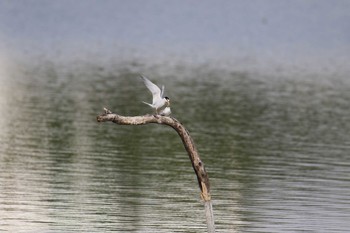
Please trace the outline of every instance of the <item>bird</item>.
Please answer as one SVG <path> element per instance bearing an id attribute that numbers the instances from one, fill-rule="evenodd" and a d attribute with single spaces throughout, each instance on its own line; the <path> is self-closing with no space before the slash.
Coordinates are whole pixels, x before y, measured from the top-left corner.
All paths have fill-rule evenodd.
<path id="1" fill-rule="evenodd" d="M 164 109 L 160 111 L 160 115 L 163 116 L 170 116 L 171 115 L 171 111 L 170 107 L 168 107 L 164 108 Z"/>
<path id="2" fill-rule="evenodd" d="M 149 80 L 149 79 L 142 75 L 141 74 L 141 78 L 146 86 L 152 94 L 153 97 L 152 104 L 143 101 L 143 103 L 148 104 L 151 108 L 155 109 L 156 114 L 160 114 L 166 116 L 170 115 L 171 114 L 170 105 L 170 100 L 167 96 L 163 97 L 164 93 L 164 85 L 162 86 L 162 90 L 156 85 Z"/>

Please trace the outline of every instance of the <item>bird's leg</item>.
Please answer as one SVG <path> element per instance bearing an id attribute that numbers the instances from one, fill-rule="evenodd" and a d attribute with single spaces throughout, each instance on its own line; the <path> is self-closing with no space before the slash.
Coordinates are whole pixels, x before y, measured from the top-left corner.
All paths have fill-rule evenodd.
<path id="1" fill-rule="evenodd" d="M 157 110 L 156 109 L 156 114 L 155 112 L 154 117 L 158 119 L 159 118 L 159 114 Z"/>
<path id="2" fill-rule="evenodd" d="M 154 116 L 155 118 L 158 114 L 159 116 L 158 110 L 156 107 Z"/>

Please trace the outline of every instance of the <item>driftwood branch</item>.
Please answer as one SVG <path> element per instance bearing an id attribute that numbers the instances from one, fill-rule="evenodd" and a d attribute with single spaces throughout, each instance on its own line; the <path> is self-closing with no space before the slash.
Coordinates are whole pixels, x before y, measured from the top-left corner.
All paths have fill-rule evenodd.
<path id="1" fill-rule="evenodd" d="M 104 114 L 97 116 L 97 122 L 103 122 L 110 121 L 117 124 L 122 125 L 142 125 L 151 123 L 167 125 L 173 128 L 177 132 L 181 139 L 188 154 L 192 164 L 192 166 L 196 174 L 200 190 L 201 190 L 201 199 L 205 201 L 206 215 L 208 228 L 208 232 L 215 232 L 213 214 L 211 200 L 209 178 L 204 165 L 200 157 L 193 141 L 185 127 L 176 119 L 172 117 L 166 116 L 155 115 L 133 116 L 123 116 L 112 113 L 109 109 L 104 108 Z"/>
<path id="2" fill-rule="evenodd" d="M 122 116 L 117 114 L 113 114 L 110 110 L 104 108 L 105 113 L 97 117 L 97 121 L 100 122 L 110 121 L 117 124 L 122 125 L 142 125 L 152 123 L 168 125 L 177 131 L 183 142 L 185 148 L 190 158 L 192 165 L 197 177 L 200 190 L 201 190 L 201 198 L 205 201 L 211 201 L 209 179 L 203 163 L 200 158 L 196 148 L 191 137 L 190 137 L 189 133 L 185 128 L 179 121 L 172 117 L 156 115 L 133 116 L 133 117 L 126 116 Z"/>

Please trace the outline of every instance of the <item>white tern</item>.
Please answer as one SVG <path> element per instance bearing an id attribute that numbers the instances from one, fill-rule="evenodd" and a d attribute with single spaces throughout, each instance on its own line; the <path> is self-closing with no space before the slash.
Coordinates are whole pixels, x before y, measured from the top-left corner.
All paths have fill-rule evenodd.
<path id="1" fill-rule="evenodd" d="M 142 102 L 144 103 L 155 109 L 156 113 L 156 114 L 160 114 L 165 116 L 169 116 L 171 114 L 170 105 L 170 100 L 167 96 L 163 97 L 164 93 L 164 85 L 162 86 L 162 90 L 148 79 L 144 76 L 141 75 L 141 78 L 146 86 L 152 94 L 153 97 L 152 104 L 146 102 Z"/>

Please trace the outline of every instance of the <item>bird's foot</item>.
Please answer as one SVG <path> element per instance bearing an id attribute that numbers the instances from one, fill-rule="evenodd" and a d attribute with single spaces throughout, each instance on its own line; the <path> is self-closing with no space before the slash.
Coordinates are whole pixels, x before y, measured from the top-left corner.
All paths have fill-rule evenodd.
<path id="1" fill-rule="evenodd" d="M 159 112 L 158 111 L 154 111 L 156 112 L 152 115 L 156 118 L 158 118 L 159 114 Z"/>

